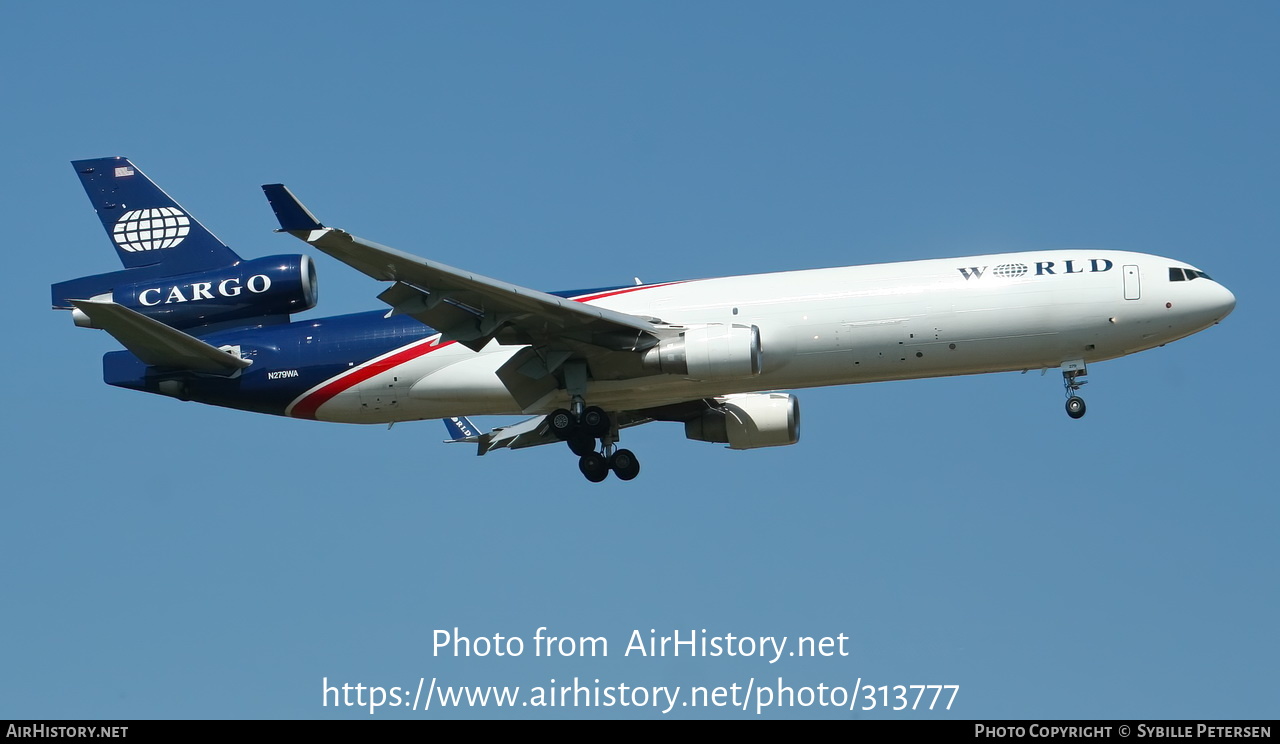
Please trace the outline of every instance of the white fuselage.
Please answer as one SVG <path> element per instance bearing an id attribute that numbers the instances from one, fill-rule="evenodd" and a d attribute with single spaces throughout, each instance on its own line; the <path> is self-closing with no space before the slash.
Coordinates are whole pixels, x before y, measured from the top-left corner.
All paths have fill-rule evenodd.
<path id="1" fill-rule="evenodd" d="M 1170 281 L 1169 269 L 1189 264 L 1152 255 L 1117 251 L 1081 250 L 1013 253 L 729 277 L 645 286 L 582 301 L 640 316 L 655 317 L 670 325 L 730 324 L 758 326 L 763 359 L 761 374 L 731 379 L 699 380 L 686 375 L 658 374 L 628 379 L 589 382 L 586 399 L 607 410 L 631 410 L 735 393 L 1056 367 L 1070 361 L 1096 362 L 1159 346 L 1211 326 L 1231 311 L 1236 299 L 1214 280 Z M 568 404 L 562 389 L 522 409 L 494 373 L 519 347 L 493 343 L 476 353 L 459 344 L 444 345 L 390 368 L 327 400 L 315 413 L 320 420 L 366 423 L 487 414 L 545 413 Z M 416 344 L 439 344 L 435 338 Z"/>

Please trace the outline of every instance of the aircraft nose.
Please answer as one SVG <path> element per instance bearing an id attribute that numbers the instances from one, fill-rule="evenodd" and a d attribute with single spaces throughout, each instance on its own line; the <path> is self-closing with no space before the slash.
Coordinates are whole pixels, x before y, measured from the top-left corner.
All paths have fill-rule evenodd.
<path id="1" fill-rule="evenodd" d="M 1203 328 L 1220 322 L 1233 311 L 1236 305 L 1236 297 L 1231 291 L 1213 279 L 1197 279 L 1187 285 L 1188 292 L 1181 303 L 1175 301 L 1168 307 L 1175 307 L 1182 317 L 1198 328 Z"/>
<path id="2" fill-rule="evenodd" d="M 1219 292 L 1216 301 L 1216 310 L 1218 310 L 1218 320 L 1224 318 L 1232 312 L 1236 305 L 1236 297 L 1232 292 L 1222 285 L 1218 285 Z"/>

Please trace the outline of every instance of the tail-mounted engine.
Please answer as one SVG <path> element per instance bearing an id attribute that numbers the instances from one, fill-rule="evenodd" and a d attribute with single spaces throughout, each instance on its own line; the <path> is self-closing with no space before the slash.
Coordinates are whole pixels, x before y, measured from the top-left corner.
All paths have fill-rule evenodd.
<path id="1" fill-rule="evenodd" d="M 314 264 L 307 255 L 282 255 L 241 261 L 231 266 L 182 275 L 158 278 L 114 286 L 107 294 L 85 299 L 109 300 L 175 328 L 183 329 L 230 321 L 287 316 L 313 308 L 317 301 L 317 284 Z M 73 310 L 75 325 L 93 327 L 90 317 L 79 310 Z"/>
<path id="2" fill-rule="evenodd" d="M 685 421 L 685 431 L 688 439 L 718 443 L 727 443 L 730 449 L 749 449 L 796 444 L 799 437 L 799 400 L 788 393 L 754 393 L 749 394 L 724 396 L 718 399 L 719 405 L 706 411 L 696 418 Z"/>
<path id="3" fill-rule="evenodd" d="M 646 368 L 663 373 L 685 375 L 698 380 L 745 377 L 761 374 L 762 366 L 762 354 L 759 329 L 755 326 L 714 324 L 684 330 L 678 336 L 664 340 L 644 353 L 643 362 Z"/>

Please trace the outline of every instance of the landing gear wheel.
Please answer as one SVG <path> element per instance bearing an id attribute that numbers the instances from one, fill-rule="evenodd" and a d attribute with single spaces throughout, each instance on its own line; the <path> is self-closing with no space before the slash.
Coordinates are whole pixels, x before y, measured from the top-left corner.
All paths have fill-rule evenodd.
<path id="1" fill-rule="evenodd" d="M 603 436 L 609 432 L 611 426 L 611 422 L 608 415 L 603 409 L 593 406 L 589 406 L 583 410 L 580 421 L 583 431 L 588 434 L 595 437 Z"/>
<path id="2" fill-rule="evenodd" d="M 574 431 L 577 425 L 574 417 L 571 412 L 566 409 L 555 409 L 548 417 L 548 423 L 552 434 L 559 439 L 564 440 L 568 440 Z"/>
<path id="3" fill-rule="evenodd" d="M 1067 396 L 1066 409 L 1069 416 L 1073 419 L 1079 419 L 1085 414 L 1086 402 L 1075 393 L 1089 381 L 1082 379 L 1088 374 L 1084 359 L 1078 359 L 1062 362 L 1062 370 L 1063 381 Z"/>
<path id="4" fill-rule="evenodd" d="M 601 454 L 595 452 L 591 452 L 580 457 L 579 466 L 580 470 L 587 479 L 594 483 L 598 483 L 607 478 L 609 471 L 609 467 L 607 462 Z"/>
<path id="5" fill-rule="evenodd" d="M 595 438 L 589 435 L 580 433 L 572 434 L 566 441 L 572 452 L 580 457 L 595 452 Z"/>
<path id="6" fill-rule="evenodd" d="M 609 458 L 608 465 L 619 479 L 626 481 L 633 479 L 639 474 L 640 468 L 638 461 L 632 452 L 626 449 L 619 449 Z"/>

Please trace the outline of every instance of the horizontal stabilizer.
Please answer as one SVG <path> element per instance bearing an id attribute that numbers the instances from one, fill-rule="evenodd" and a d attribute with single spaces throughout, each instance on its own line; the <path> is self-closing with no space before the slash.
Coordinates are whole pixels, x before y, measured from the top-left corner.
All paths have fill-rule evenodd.
<path id="1" fill-rule="evenodd" d="M 102 302 L 83 300 L 71 300 L 72 304 L 90 318 L 94 327 L 104 329 L 147 365 L 215 374 L 229 375 L 249 366 L 252 362 L 206 343 L 196 338 L 113 302 Z"/>

